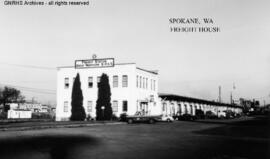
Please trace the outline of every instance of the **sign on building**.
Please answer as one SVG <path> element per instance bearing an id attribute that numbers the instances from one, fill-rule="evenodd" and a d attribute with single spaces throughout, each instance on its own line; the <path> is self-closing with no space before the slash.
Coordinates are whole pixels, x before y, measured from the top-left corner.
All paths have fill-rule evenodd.
<path id="1" fill-rule="evenodd" d="M 104 58 L 102 59 L 92 59 L 80 60 L 76 60 L 75 63 L 75 69 L 86 68 L 90 68 L 105 67 L 114 67 L 114 58 Z"/>

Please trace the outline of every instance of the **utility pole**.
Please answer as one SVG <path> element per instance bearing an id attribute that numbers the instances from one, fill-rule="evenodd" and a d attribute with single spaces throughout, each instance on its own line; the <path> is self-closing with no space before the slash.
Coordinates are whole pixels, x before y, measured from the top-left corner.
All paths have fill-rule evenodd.
<path id="1" fill-rule="evenodd" d="M 36 97 L 32 97 L 32 104 L 34 104 L 35 98 Z"/>
<path id="2" fill-rule="evenodd" d="M 231 104 L 235 104 L 234 103 L 232 95 L 233 90 L 235 90 L 236 89 L 235 84 L 234 82 L 233 84 L 233 88 L 230 95 L 231 103 Z"/>
<path id="3" fill-rule="evenodd" d="M 232 93 L 231 91 L 230 98 L 230 103 L 233 104 Z"/>
<path id="4" fill-rule="evenodd" d="M 221 103 L 222 102 L 221 99 L 221 86 L 219 86 L 219 102 Z"/>

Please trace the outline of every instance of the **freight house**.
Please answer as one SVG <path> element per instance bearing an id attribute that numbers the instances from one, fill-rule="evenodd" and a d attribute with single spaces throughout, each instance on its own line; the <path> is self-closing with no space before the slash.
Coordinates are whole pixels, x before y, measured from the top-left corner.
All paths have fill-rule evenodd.
<path id="1" fill-rule="evenodd" d="M 113 58 L 97 59 L 93 55 L 93 59 L 83 60 L 75 60 L 75 66 L 58 67 L 57 72 L 57 98 L 56 119 L 57 121 L 68 120 L 71 115 L 71 98 L 73 82 L 78 72 L 79 73 L 81 82 L 81 87 L 83 95 L 83 105 L 88 116 L 95 117 L 96 115 L 96 104 L 98 91 L 97 84 L 99 81 L 100 77 L 104 72 L 109 78 L 109 82 L 111 90 L 111 101 L 113 113 L 114 114 L 119 117 L 121 113 L 126 113 L 129 115 L 133 115 L 138 111 L 142 111 L 149 115 L 157 115 L 163 113 L 158 103 L 159 98 L 158 95 L 158 74 L 156 71 L 152 71 L 137 67 L 135 63 L 121 63 L 115 64 L 114 60 Z"/>

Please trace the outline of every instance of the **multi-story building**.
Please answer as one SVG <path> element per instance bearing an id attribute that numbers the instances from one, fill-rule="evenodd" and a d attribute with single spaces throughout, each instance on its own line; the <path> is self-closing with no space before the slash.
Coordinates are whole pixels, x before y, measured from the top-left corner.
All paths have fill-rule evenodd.
<path id="1" fill-rule="evenodd" d="M 94 58 L 87 60 L 75 60 L 75 66 L 58 67 L 57 76 L 57 97 L 56 120 L 68 120 L 71 115 L 71 98 L 73 82 L 78 72 L 80 76 L 82 93 L 83 93 L 83 105 L 88 116 L 95 117 L 96 115 L 96 105 L 98 90 L 98 83 L 102 74 L 106 74 L 109 78 L 109 83 L 111 91 L 111 103 L 113 112 L 116 116 L 120 116 L 121 113 L 126 113 L 129 115 L 133 115 L 138 111 L 142 111 L 150 115 L 161 114 L 161 107 L 158 106 L 158 72 L 147 70 L 139 67 L 134 63 L 121 63 L 115 64 L 113 58 L 101 59 Z"/>

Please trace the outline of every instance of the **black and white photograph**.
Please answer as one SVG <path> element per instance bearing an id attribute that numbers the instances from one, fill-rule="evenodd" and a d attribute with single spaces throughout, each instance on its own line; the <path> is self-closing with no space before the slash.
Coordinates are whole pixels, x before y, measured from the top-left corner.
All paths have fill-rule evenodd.
<path id="1" fill-rule="evenodd" d="M 0 159 L 149 159 L 270 159 L 270 0 L 265 0 L 0 0 Z"/>

